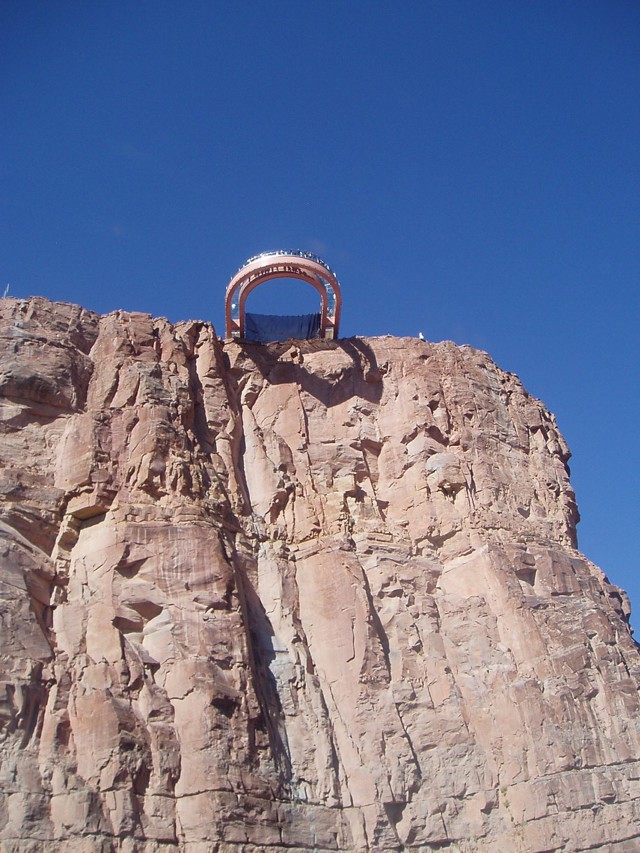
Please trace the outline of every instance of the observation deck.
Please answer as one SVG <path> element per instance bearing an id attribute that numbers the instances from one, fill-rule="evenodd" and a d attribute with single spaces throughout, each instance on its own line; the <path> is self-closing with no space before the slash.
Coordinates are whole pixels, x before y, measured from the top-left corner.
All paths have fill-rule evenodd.
<path id="1" fill-rule="evenodd" d="M 225 337 L 264 341 L 268 339 L 269 334 L 287 334 L 287 330 L 291 331 L 290 338 L 313 338 L 333 339 L 337 338 L 342 300 L 340 288 L 336 274 L 320 257 L 312 253 L 298 250 L 279 250 L 262 253 L 248 259 L 233 277 L 227 288 L 225 300 Z M 316 314 L 299 317 L 285 317 L 278 315 L 252 315 L 246 311 L 246 300 L 252 291 L 269 280 L 278 278 L 293 278 L 309 284 L 317 290 L 321 300 L 320 311 Z"/>

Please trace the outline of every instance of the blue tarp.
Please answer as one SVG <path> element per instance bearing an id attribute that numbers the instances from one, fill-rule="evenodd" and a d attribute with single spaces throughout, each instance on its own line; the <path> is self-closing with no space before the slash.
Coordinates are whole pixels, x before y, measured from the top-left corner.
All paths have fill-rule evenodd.
<path id="1" fill-rule="evenodd" d="M 282 342 L 292 339 L 309 339 L 317 337 L 320 326 L 321 317 L 320 313 L 297 316 L 264 315 L 245 312 L 245 339 L 262 343 L 275 342 Z"/>

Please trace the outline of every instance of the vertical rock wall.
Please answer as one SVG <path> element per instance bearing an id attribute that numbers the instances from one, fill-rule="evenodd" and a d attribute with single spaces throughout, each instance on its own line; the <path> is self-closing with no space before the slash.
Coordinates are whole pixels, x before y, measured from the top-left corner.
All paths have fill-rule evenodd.
<path id="1" fill-rule="evenodd" d="M 466 347 L 387 337 L 289 345 L 221 344 L 207 323 L 178 324 L 120 311 L 102 318 L 71 305 L 9 299 L 0 301 L 0 625 L 0 843 L 2 851 L 187 851 L 191 853 L 249 853 L 253 851 L 636 851 L 640 845 L 640 656 L 627 628 L 627 598 L 575 549 L 576 507 L 566 468 L 569 453 L 551 415 L 484 354 Z"/>

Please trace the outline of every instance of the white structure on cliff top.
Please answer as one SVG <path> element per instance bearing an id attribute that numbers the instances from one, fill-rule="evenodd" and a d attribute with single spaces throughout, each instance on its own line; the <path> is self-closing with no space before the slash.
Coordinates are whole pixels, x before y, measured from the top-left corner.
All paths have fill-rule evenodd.
<path id="1" fill-rule="evenodd" d="M 315 254 L 298 250 L 279 250 L 262 253 L 247 260 L 231 280 L 227 288 L 225 303 L 225 338 L 245 338 L 262 342 L 286 338 L 316 338 L 333 339 L 337 337 L 342 298 L 337 276 L 325 262 Z M 246 299 L 255 288 L 269 280 L 283 277 L 294 278 L 312 285 L 320 294 L 321 304 L 319 313 L 300 317 L 284 317 L 250 314 L 246 310 Z"/>

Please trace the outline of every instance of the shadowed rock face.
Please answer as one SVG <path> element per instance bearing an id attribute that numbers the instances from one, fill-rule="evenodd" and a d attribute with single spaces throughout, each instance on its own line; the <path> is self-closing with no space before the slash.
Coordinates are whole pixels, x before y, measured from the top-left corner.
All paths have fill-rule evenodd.
<path id="1" fill-rule="evenodd" d="M 7 299 L 0 301 L 0 617 L 0 843 L 2 851 L 188 851 L 194 853 L 269 851 L 634 851 L 640 844 L 640 657 L 627 627 L 627 598 L 575 549 L 577 512 L 566 466 L 569 453 L 550 413 L 484 353 L 465 347 L 389 337 L 286 345 L 221 344 L 207 323 L 172 324 L 140 314 L 95 315 L 73 305 Z"/>

